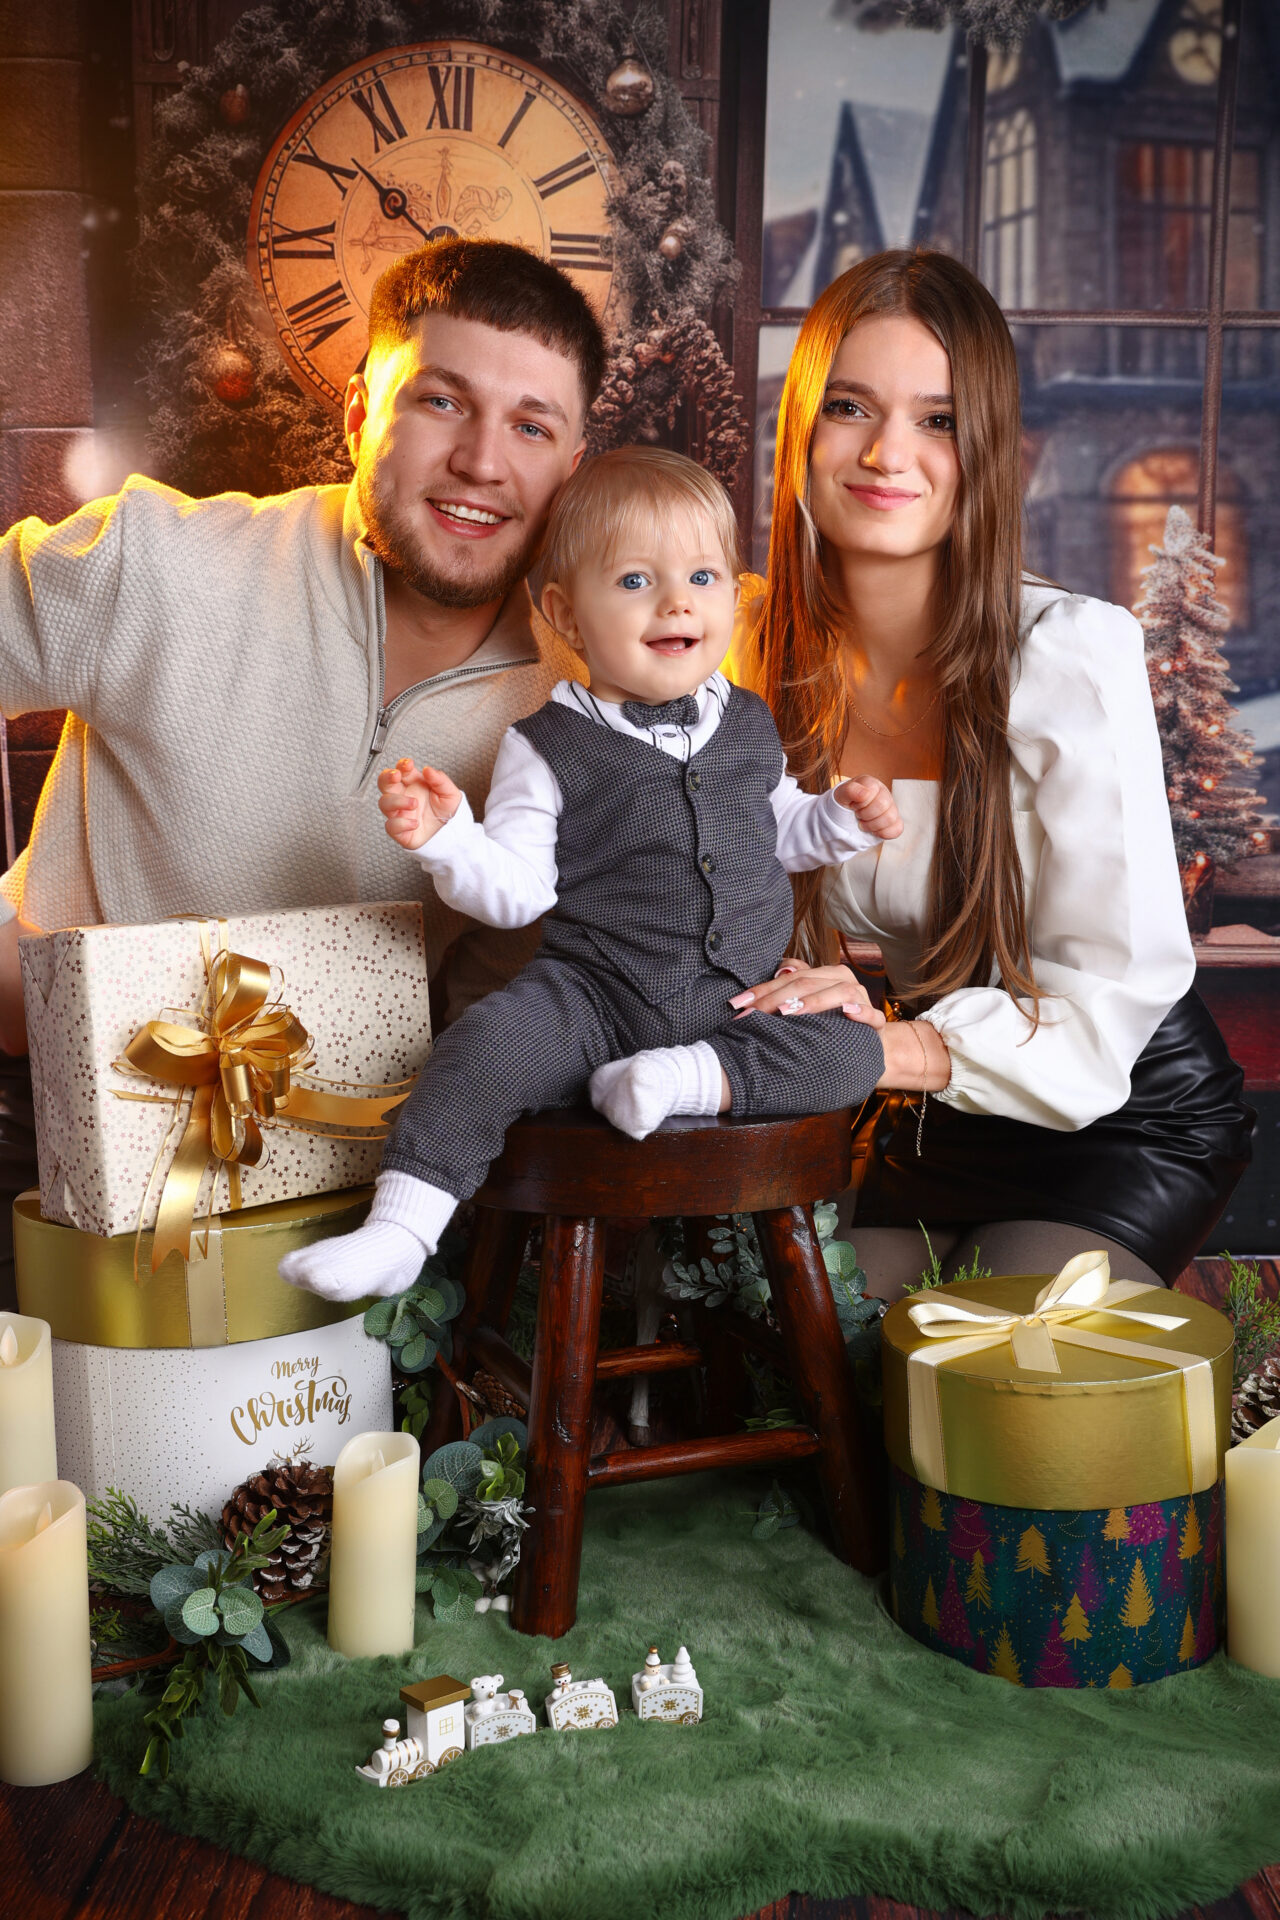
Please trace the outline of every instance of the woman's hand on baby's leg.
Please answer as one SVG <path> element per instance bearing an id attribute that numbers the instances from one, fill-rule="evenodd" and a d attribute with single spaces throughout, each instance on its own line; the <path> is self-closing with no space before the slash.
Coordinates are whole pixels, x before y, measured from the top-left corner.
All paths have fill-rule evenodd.
<path id="1" fill-rule="evenodd" d="M 882 840 L 892 839 L 902 835 L 903 823 L 890 789 L 876 777 L 867 775 L 846 779 L 835 789 L 837 802 L 854 812 L 861 826 Z"/>
<path id="2" fill-rule="evenodd" d="M 413 851 L 426 844 L 455 813 L 462 798 L 461 791 L 447 775 L 428 767 L 418 768 L 411 759 L 405 758 L 378 774 L 379 802 L 388 834 L 400 845 Z"/>
<path id="3" fill-rule="evenodd" d="M 786 958 L 771 981 L 763 982 L 732 997 L 729 1002 L 739 1017 L 756 1012 L 785 1014 L 808 1013 L 840 1009 L 850 1018 L 876 1028 L 885 1026 L 885 1015 L 872 1004 L 868 993 L 848 967 L 842 965 L 811 967 L 796 959 Z"/>

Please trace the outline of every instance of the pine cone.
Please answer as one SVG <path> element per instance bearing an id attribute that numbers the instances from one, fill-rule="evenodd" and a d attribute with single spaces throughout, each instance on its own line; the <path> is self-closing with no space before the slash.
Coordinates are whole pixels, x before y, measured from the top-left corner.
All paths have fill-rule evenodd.
<path id="1" fill-rule="evenodd" d="M 471 1384 L 489 1416 L 512 1416 L 524 1419 L 528 1409 L 490 1373 L 480 1370 L 473 1376 Z"/>
<path id="2" fill-rule="evenodd" d="M 222 1511 L 223 1540 L 229 1548 L 240 1535 L 248 1532 L 273 1508 L 280 1521 L 289 1523 L 290 1531 L 265 1568 L 253 1573 L 253 1586 L 266 1606 L 311 1589 L 327 1562 L 333 1505 L 332 1469 L 299 1462 L 274 1462 L 235 1489 Z"/>
<path id="3" fill-rule="evenodd" d="M 1231 1437 L 1234 1444 L 1247 1439 L 1251 1434 L 1271 1420 L 1280 1417 L 1280 1354 L 1273 1354 L 1263 1361 L 1254 1373 L 1245 1379 L 1233 1400 Z"/>

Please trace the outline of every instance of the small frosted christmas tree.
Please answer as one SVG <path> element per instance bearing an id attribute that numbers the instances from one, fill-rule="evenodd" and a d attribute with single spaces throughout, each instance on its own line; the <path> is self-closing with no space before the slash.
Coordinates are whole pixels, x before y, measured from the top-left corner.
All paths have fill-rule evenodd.
<path id="1" fill-rule="evenodd" d="M 1161 740 L 1167 793 L 1185 896 L 1188 902 L 1211 864 L 1228 865 L 1268 844 L 1257 809 L 1259 797 L 1244 776 L 1257 762 L 1250 737 L 1232 724 L 1233 709 L 1226 696 L 1236 690 L 1219 645 L 1230 624 L 1230 615 L 1214 592 L 1214 570 L 1223 564 L 1183 507 L 1169 507 L 1163 546 L 1152 549 L 1156 559 L 1144 570 L 1145 587 L 1135 612 L 1145 630 L 1147 664 Z"/>

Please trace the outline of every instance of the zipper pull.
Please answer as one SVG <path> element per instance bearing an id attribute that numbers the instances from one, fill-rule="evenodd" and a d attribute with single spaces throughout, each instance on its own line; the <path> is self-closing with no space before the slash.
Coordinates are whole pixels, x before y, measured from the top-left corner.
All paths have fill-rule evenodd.
<path id="1" fill-rule="evenodd" d="M 387 710 L 383 709 L 379 713 L 369 748 L 369 755 L 371 759 L 381 751 L 385 742 L 389 729 L 390 722 Z"/>

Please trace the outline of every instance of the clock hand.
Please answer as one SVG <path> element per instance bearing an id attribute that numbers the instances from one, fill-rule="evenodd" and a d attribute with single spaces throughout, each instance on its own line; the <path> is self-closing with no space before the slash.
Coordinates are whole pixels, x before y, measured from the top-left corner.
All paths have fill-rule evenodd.
<path id="1" fill-rule="evenodd" d="M 407 194 L 397 186 L 386 187 L 353 155 L 352 162 L 377 191 L 381 211 L 387 219 L 405 219 L 425 240 L 429 237 L 426 231 L 408 210 Z"/>

